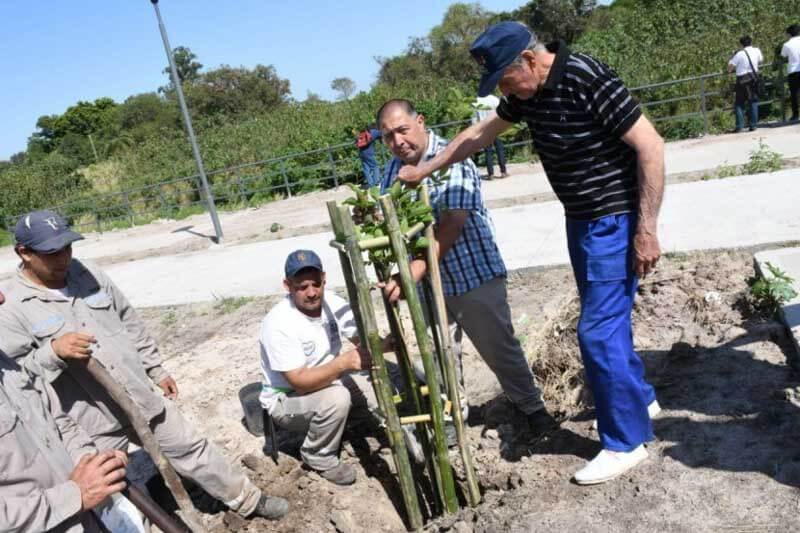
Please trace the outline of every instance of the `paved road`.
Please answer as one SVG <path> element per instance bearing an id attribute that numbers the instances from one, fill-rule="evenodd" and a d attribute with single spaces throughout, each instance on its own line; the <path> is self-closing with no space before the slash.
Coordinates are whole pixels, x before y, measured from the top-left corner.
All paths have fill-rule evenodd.
<path id="1" fill-rule="evenodd" d="M 800 239 L 800 212 L 797 208 L 797 200 L 800 196 L 800 168 L 775 173 L 672 185 L 668 187 L 660 221 L 661 244 L 665 251 L 684 251 L 738 247 Z M 319 252 L 328 271 L 331 286 L 342 286 L 343 281 L 336 254 L 328 245 L 330 234 L 320 233 L 293 238 L 223 247 L 187 254 L 150 258 L 111 266 L 106 269 L 137 306 L 168 305 L 210 300 L 224 296 L 253 296 L 283 292 L 281 283 L 284 257 L 295 248 L 309 248 Z M 562 208 L 557 202 L 540 203 L 493 210 L 499 245 L 509 269 L 568 263 Z"/>

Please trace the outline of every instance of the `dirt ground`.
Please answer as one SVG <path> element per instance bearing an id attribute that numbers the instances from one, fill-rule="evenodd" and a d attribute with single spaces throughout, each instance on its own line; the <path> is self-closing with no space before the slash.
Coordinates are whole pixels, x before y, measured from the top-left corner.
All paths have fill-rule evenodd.
<path id="1" fill-rule="evenodd" d="M 545 439 L 533 440 L 525 432 L 490 371 L 467 342 L 464 362 L 470 409 L 468 432 L 483 493 L 483 503 L 456 515 L 429 519 L 427 531 L 487 532 L 560 531 L 792 531 L 800 527 L 800 428 L 797 395 L 800 378 L 788 363 L 794 356 L 782 325 L 751 312 L 746 302 L 746 279 L 753 274 L 752 254 L 744 252 L 694 254 L 664 259 L 657 272 L 641 283 L 635 311 L 635 345 L 646 364 L 648 380 L 654 385 L 664 412 L 654 421 L 656 440 L 648 445 L 650 460 L 620 479 L 596 487 L 580 487 L 570 481 L 571 475 L 600 450 L 597 435 L 592 429 L 591 393 L 584 387 L 575 337 L 577 313 L 571 272 L 565 267 L 511 273 L 508 292 L 518 335 L 526 347 L 550 408 L 563 419 L 561 429 Z M 273 297 L 226 305 L 202 304 L 140 311 L 159 339 L 166 366 L 180 384 L 179 404 L 185 414 L 233 460 L 244 464 L 252 478 L 269 493 L 288 498 L 292 512 L 279 522 L 243 521 L 231 514 L 206 506 L 211 531 L 405 531 L 399 490 L 391 475 L 391 456 L 381 435 L 362 425 L 347 431 L 342 458 L 358 466 L 358 482 L 351 487 L 337 487 L 301 468 L 293 450 L 298 440 L 282 434 L 280 463 L 276 465 L 262 453 L 263 438 L 250 435 L 243 426 L 238 390 L 260 379 L 257 340 L 262 315 L 277 299 Z"/>

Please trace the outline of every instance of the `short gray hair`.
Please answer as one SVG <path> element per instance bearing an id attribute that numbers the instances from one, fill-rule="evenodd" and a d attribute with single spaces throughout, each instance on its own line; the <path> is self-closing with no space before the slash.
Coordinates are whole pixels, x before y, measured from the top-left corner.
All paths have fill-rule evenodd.
<path id="1" fill-rule="evenodd" d="M 546 49 L 545 44 L 539 41 L 535 33 L 531 32 L 531 37 L 527 47 L 507 66 L 513 66 L 518 67 L 522 65 L 523 61 L 522 52 L 526 51 L 537 52 L 545 51 Z"/>

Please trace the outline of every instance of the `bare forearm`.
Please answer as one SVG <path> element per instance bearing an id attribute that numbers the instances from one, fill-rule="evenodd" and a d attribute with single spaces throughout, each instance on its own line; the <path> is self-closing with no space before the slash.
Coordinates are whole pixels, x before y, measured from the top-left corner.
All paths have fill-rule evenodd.
<path id="1" fill-rule="evenodd" d="M 664 165 L 664 145 L 660 138 L 658 142 L 653 142 L 646 151 L 639 153 L 638 162 L 639 203 L 638 226 L 638 231 L 655 235 L 657 231 L 657 221 L 664 193 L 665 172 Z"/>
<path id="2" fill-rule="evenodd" d="M 284 374 L 292 388 L 299 394 L 307 394 L 324 388 L 331 384 L 334 380 L 338 379 L 345 370 L 343 363 L 343 359 L 336 357 L 332 361 L 316 367 L 306 367 L 288 372 Z"/>
<path id="3" fill-rule="evenodd" d="M 502 132 L 512 124 L 500 119 L 494 112 L 487 119 L 472 125 L 460 133 L 449 143 L 445 149 L 432 159 L 417 166 L 421 174 L 427 176 L 436 171 L 468 158 L 491 143 Z"/>

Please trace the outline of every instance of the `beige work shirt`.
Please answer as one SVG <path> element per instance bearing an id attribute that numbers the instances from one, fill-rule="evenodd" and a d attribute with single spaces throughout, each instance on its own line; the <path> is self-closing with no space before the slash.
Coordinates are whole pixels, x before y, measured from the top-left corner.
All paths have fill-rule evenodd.
<path id="1" fill-rule="evenodd" d="M 81 493 L 77 485 L 69 479 L 74 464 L 81 456 L 96 451 L 88 436 L 61 410 L 53 391 L 38 379 L 33 379 L 15 362 L 0 353 L 0 532 L 39 533 L 45 531 L 76 533 L 84 531 L 99 532 L 97 520 L 92 513 L 82 512 Z"/>
<path id="2" fill-rule="evenodd" d="M 96 339 L 92 354 L 126 390 L 147 419 L 151 420 L 164 410 L 163 396 L 153 386 L 169 375 L 161 366 L 161 359 L 154 340 L 146 331 L 144 324 L 126 298 L 106 275 L 96 268 L 86 266 L 78 260 L 72 260 L 67 275 L 67 296 L 33 284 L 20 272 L 2 288 L 7 300 L 0 308 L 0 348 L 34 374 L 41 375 L 55 390 L 65 411 L 93 437 L 117 431 L 130 425 L 128 419 L 108 394 L 79 363 L 68 364 L 54 353 L 51 342 L 69 332 L 91 333 Z"/>

